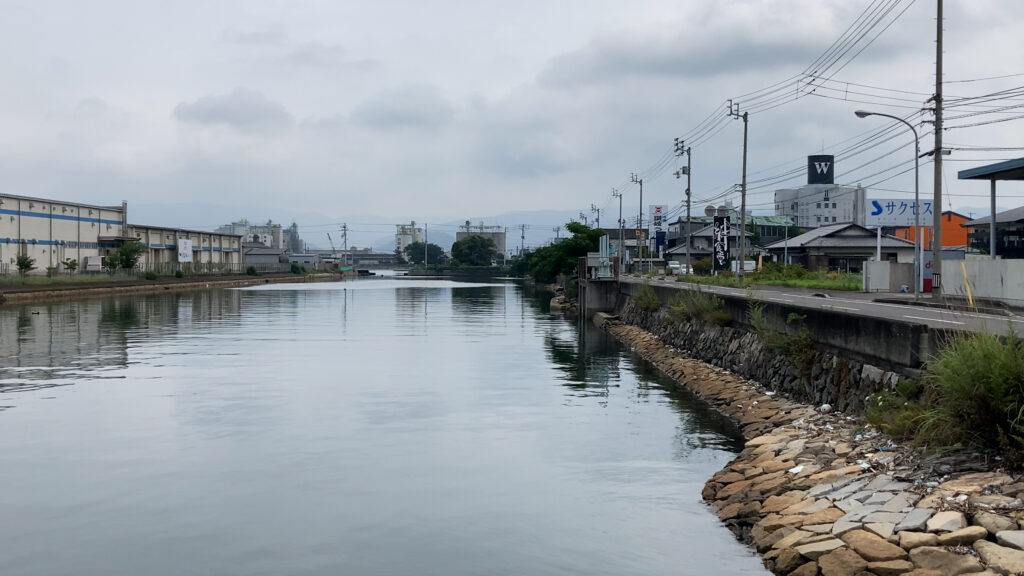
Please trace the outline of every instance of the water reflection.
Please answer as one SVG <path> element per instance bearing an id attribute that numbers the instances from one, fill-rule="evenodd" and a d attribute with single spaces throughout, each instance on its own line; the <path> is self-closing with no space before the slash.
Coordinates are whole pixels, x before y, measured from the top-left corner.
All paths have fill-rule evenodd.
<path id="1" fill-rule="evenodd" d="M 451 298 L 453 317 L 461 320 L 470 322 L 479 315 L 492 315 L 500 312 L 504 313 L 506 286 L 480 286 L 478 287 L 466 287 L 454 288 L 451 292 Z"/>
<path id="2" fill-rule="evenodd" d="M 241 313 L 241 294 L 236 291 L 217 291 L 82 300 L 16 307 L 0 307 L 0 393 L 69 385 L 83 379 L 124 378 L 116 370 L 129 365 L 129 344 L 192 330 L 201 325 L 224 325 L 237 321 Z"/>
<path id="3" fill-rule="evenodd" d="M 572 321 L 542 312 L 547 296 L 510 284 L 491 286 L 385 280 L 118 298 L 0 309 L 0 393 L 9 409 L 0 414 L 0 510 L 6 511 L 0 538 L 7 546 L 3 572 L 28 576 L 78 573 L 175 575 L 181 572 L 181 557 L 195 574 L 405 574 L 670 575 L 692 565 L 694 574 L 763 574 L 758 559 L 751 557 L 698 501 L 703 481 L 733 456 L 737 431 L 691 396 L 671 390 L 659 374 L 599 330 L 578 331 Z M 35 393 L 31 386 L 64 386 Z"/>

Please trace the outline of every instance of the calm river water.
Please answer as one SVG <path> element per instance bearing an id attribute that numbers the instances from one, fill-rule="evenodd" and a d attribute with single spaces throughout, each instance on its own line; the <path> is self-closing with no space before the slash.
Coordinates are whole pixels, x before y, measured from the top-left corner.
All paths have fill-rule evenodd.
<path id="1" fill-rule="evenodd" d="M 597 330 L 582 335 L 573 323 L 544 313 L 546 297 L 531 297 L 519 285 L 379 279 L 327 284 L 269 285 L 253 289 L 127 297 L 0 308 L 0 573 L 7 575 L 517 575 L 594 575 L 765 574 L 758 561 L 700 502 L 701 485 L 740 448 L 736 428 L 687 394 L 667 391 L 654 370 Z"/>

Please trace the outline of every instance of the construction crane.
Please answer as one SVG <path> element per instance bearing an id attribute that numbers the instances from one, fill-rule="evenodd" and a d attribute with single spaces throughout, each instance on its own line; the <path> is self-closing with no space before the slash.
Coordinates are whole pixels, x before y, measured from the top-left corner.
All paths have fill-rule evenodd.
<path id="1" fill-rule="evenodd" d="M 332 255 L 333 257 L 337 257 L 337 251 L 332 239 L 329 233 L 326 233 L 332 250 Z"/>

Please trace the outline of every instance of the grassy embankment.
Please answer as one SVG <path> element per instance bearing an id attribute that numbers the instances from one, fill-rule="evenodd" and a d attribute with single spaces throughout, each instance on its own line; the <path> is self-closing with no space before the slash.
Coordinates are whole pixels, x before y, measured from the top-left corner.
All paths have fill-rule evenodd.
<path id="1" fill-rule="evenodd" d="M 1014 334 L 1004 338 L 989 332 L 955 334 L 926 367 L 921 382 L 901 381 L 895 390 L 883 392 L 870 397 L 867 420 L 893 435 L 910 438 L 920 445 L 934 448 L 965 447 L 998 452 L 1010 466 L 1024 466 L 1024 339 Z"/>
<path id="2" fill-rule="evenodd" d="M 858 291 L 862 289 L 862 275 L 842 272 L 809 271 L 799 265 L 782 266 L 774 263 L 765 263 L 761 270 L 747 272 L 742 283 L 730 272 L 721 273 L 714 277 L 697 262 L 694 267 L 696 274 L 676 276 L 676 281 L 737 288 L 747 288 L 757 286 L 779 286 L 826 290 Z"/>

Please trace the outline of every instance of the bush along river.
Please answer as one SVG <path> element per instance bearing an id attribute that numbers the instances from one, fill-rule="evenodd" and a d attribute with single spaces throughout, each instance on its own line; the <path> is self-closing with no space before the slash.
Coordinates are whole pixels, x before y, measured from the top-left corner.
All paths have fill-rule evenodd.
<path id="1" fill-rule="evenodd" d="M 0 504 L 4 575 L 128 574 L 595 575 L 766 574 L 759 557 L 736 538 L 701 499 L 706 483 L 743 449 L 743 437 L 736 425 L 605 333 L 547 313 L 549 295 L 533 295 L 515 283 L 457 283 L 439 280 L 373 279 L 102 298 L 0 308 Z"/>

